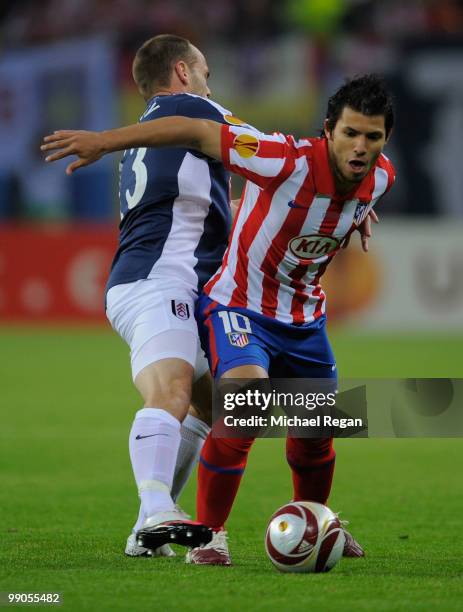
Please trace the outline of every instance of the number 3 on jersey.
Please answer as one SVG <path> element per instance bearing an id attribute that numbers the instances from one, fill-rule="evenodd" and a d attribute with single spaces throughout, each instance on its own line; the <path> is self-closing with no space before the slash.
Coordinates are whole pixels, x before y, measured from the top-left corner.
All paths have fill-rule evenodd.
<path id="1" fill-rule="evenodd" d="M 133 193 L 132 195 L 128 189 L 126 189 L 125 193 L 128 209 L 132 209 L 139 203 L 143 196 L 146 189 L 148 176 L 147 173 L 147 168 L 143 161 L 147 148 L 144 147 L 136 149 L 137 152 L 134 160 L 132 164 L 132 170 L 135 174 L 135 185 Z M 130 149 L 130 155 L 133 155 L 134 149 Z"/>

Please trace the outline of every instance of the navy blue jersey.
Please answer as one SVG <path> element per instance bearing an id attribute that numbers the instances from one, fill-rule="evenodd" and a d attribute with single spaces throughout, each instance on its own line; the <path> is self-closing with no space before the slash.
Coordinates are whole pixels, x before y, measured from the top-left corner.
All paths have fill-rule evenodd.
<path id="1" fill-rule="evenodd" d="M 107 288 L 120 284 L 148 278 L 166 278 L 198 291 L 219 267 L 227 244 L 231 223 L 229 200 L 229 175 L 221 163 L 193 150 L 178 148 L 139 148 L 125 151 L 120 164 L 120 197 L 121 215 L 119 247 L 114 258 Z M 222 123 L 235 120 L 228 111 L 212 101 L 191 94 L 159 95 L 150 100 L 140 122 L 168 116 L 180 116 L 209 119 Z"/>

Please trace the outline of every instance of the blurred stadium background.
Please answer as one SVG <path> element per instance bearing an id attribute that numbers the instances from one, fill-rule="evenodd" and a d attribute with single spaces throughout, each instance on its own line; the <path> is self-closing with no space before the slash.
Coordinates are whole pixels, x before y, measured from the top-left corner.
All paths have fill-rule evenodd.
<path id="1" fill-rule="evenodd" d="M 44 0 L 2 1 L 0 28 L 0 279 L 0 322 L 103 322 L 102 290 L 117 238 L 117 155 L 108 158 L 68 179 L 63 172 L 65 164 L 45 165 L 38 147 L 42 136 L 57 128 L 104 129 L 136 121 L 144 106 L 131 79 L 131 60 L 142 41 L 162 31 L 186 36 L 206 53 L 212 73 L 210 84 L 215 99 L 264 131 L 281 131 L 301 136 L 319 133 L 327 99 L 344 77 L 369 70 L 384 73 L 396 97 L 396 127 L 386 151 L 396 165 L 398 177 L 395 188 L 378 209 L 382 225 L 376 228 L 370 256 L 363 256 L 357 246 L 338 257 L 325 283 L 332 322 L 356 328 L 424 330 L 461 330 L 463 321 L 463 247 L 459 238 L 463 227 L 461 144 L 463 128 L 463 6 L 456 0 L 285 0 L 186 0 Z M 240 182 L 235 180 L 235 195 L 240 192 Z"/>

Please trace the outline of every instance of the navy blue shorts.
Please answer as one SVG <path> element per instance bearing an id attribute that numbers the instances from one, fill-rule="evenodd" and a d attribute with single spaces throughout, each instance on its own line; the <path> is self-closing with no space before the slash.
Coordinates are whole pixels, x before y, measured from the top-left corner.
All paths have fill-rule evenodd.
<path id="1" fill-rule="evenodd" d="M 238 366 L 249 365 L 258 365 L 266 370 L 270 377 L 287 378 L 337 378 L 335 359 L 326 334 L 326 317 L 322 317 L 313 324 L 306 326 L 298 326 L 286 324 L 246 309 L 229 307 L 219 304 L 203 294 L 197 302 L 196 313 L 202 346 L 206 353 L 213 376 L 218 380 L 227 371 Z"/>

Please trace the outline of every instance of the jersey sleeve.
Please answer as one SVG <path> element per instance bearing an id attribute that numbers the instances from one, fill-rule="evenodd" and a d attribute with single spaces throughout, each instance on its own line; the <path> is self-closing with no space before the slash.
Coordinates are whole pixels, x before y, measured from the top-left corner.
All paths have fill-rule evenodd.
<path id="1" fill-rule="evenodd" d="M 253 129 L 240 126 L 223 125 L 221 133 L 221 148 L 223 164 L 227 169 L 248 179 L 262 188 L 266 188 L 271 184 L 277 186 L 285 180 L 293 170 L 296 156 L 296 151 L 292 140 L 282 134 L 267 135 Z"/>
<path id="2" fill-rule="evenodd" d="M 387 183 L 386 188 L 383 195 L 387 194 L 390 190 L 395 182 L 396 174 L 395 169 L 392 163 L 387 156 L 382 153 L 378 160 L 378 166 L 387 172 Z"/>

